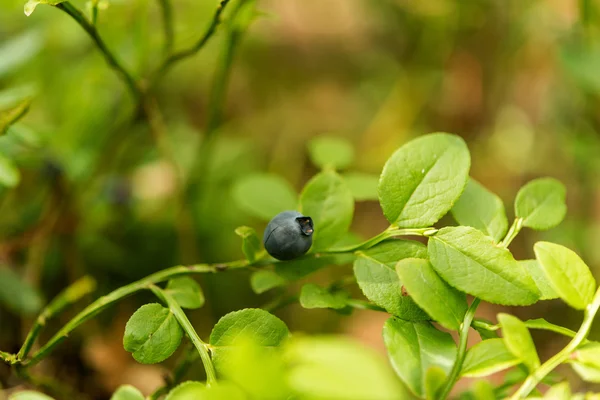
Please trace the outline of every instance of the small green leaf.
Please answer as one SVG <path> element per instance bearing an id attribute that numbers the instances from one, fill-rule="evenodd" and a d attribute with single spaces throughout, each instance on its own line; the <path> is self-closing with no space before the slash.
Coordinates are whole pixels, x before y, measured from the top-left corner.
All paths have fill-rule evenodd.
<path id="1" fill-rule="evenodd" d="M 467 182 L 470 165 L 470 157 L 468 149 L 463 139 L 454 135 L 443 133 L 434 133 L 412 140 L 398 149 L 388 160 L 383 168 L 378 187 L 380 203 L 385 216 L 389 222 L 400 227 L 415 228 L 431 226 L 449 211 L 460 196 Z"/>
<path id="2" fill-rule="evenodd" d="M 395 240 L 380 244 L 365 251 L 357 252 L 357 257 L 354 263 L 354 273 L 358 284 L 366 297 L 374 303 L 385 309 L 392 314 L 406 320 L 426 320 L 430 317 L 419 308 L 412 298 L 402 291 L 402 284 L 395 270 L 395 264 L 400 260 L 407 258 L 427 258 L 426 248 L 421 243 L 405 240 Z"/>
<path id="3" fill-rule="evenodd" d="M 485 340 L 475 345 L 468 350 L 465 359 L 461 373 L 461 376 L 478 378 L 488 376 L 516 365 L 520 363 L 519 359 L 509 351 L 502 338 Z"/>
<path id="4" fill-rule="evenodd" d="M 41 296 L 37 290 L 29 284 L 21 279 L 22 278 L 10 269 L 0 267 L 0 304 L 15 313 L 21 315 L 32 315 L 38 312 L 43 305 L 43 301 Z"/>
<path id="5" fill-rule="evenodd" d="M 351 143 L 342 138 L 324 136 L 320 136 L 311 140 L 308 145 L 309 153 L 312 162 L 317 166 L 321 168 L 330 167 L 337 169 L 343 169 L 349 166 L 354 161 L 354 149 Z"/>
<path id="6" fill-rule="evenodd" d="M 13 161 L 0 154 L 0 184 L 10 188 L 17 186 L 19 183 L 21 178 L 21 174 L 15 165 Z"/>
<path id="7" fill-rule="evenodd" d="M 27 112 L 31 104 L 31 99 L 27 98 L 16 105 L 8 109 L 0 111 L 0 136 L 7 132 L 8 128 L 24 116 Z"/>
<path id="8" fill-rule="evenodd" d="M 283 277 L 279 275 L 275 272 L 271 270 L 262 269 L 255 272 L 251 275 L 250 281 L 253 291 L 257 294 L 261 294 L 267 291 L 276 287 L 283 286 L 287 281 Z"/>
<path id="9" fill-rule="evenodd" d="M 8 398 L 8 400 L 54 400 L 53 398 L 42 393 L 27 390 L 11 394 Z"/>
<path id="10" fill-rule="evenodd" d="M 433 366 L 439 367 L 444 373 L 449 374 L 456 357 L 456 346 L 450 334 L 437 330 L 428 322 L 410 322 L 395 318 L 391 318 L 386 321 L 383 331 L 384 340 L 392 366 L 398 375 L 410 390 L 416 395 L 421 397 L 425 396 L 425 381 L 426 371 Z"/>
<path id="11" fill-rule="evenodd" d="M 24 7 L 24 12 L 26 16 L 30 16 L 33 12 L 39 3 L 40 4 L 45 4 L 53 6 L 64 2 L 67 0 L 28 0 Z"/>
<path id="12" fill-rule="evenodd" d="M 300 197 L 300 212 L 313 219 L 315 230 L 313 236 L 313 251 L 325 250 L 340 240 L 347 232 L 352 221 L 354 209 L 354 202 L 351 192 L 340 176 L 335 171 L 325 170 L 313 177 L 305 186 Z"/>
<path id="13" fill-rule="evenodd" d="M 255 217 L 267 221 L 274 217 L 277 214 L 283 211 L 296 209 L 297 205 L 297 196 L 294 190 L 290 184 L 278 175 L 264 173 L 248 175 L 240 179 L 233 185 L 232 192 L 233 199 L 242 210 Z"/>
<path id="14" fill-rule="evenodd" d="M 577 361 L 594 367 L 600 370 L 600 343 L 596 342 L 590 342 L 585 345 L 577 349 L 573 354 L 573 359 Z"/>
<path id="15" fill-rule="evenodd" d="M 600 368 L 595 367 L 588 364 L 574 361 L 571 365 L 573 369 L 581 378 L 583 380 L 587 382 L 600 383 Z"/>
<path id="16" fill-rule="evenodd" d="M 183 383 L 171 390 L 165 399 L 166 400 L 247 400 L 246 396 L 240 389 L 233 385 L 225 383 L 214 384 L 209 387 L 200 382 L 189 381 Z"/>
<path id="17" fill-rule="evenodd" d="M 500 242 L 506 233 L 508 228 L 508 223 L 503 202 L 498 196 L 491 192 L 475 180 L 469 179 L 465 190 L 454 206 L 451 211 L 453 216 L 459 224 L 473 227 L 493 238 L 496 243 Z"/>
<path id="18" fill-rule="evenodd" d="M 34 30 L 28 30 L 21 34 L 15 35 L 10 39 L 0 45 L 0 78 L 14 71 L 15 72 L 19 71 L 19 67 L 25 64 L 38 54 L 42 46 L 43 36 L 40 31 Z"/>
<path id="19" fill-rule="evenodd" d="M 563 382 L 553 386 L 548 390 L 544 396 L 544 399 L 555 400 L 572 400 L 570 387 L 568 382 Z"/>
<path id="20" fill-rule="evenodd" d="M 502 313 L 498 315 L 498 320 L 502 327 L 502 331 L 505 343 L 507 348 L 528 367 L 529 371 L 532 372 L 540 366 L 540 361 L 534 344 L 528 329 L 524 323 L 518 318 L 508 314 Z"/>
<path id="21" fill-rule="evenodd" d="M 437 366 L 433 366 L 426 370 L 425 377 L 425 392 L 427 400 L 436 400 L 439 398 L 438 393 L 444 384 L 447 378 L 447 373 L 441 368 Z"/>
<path id="22" fill-rule="evenodd" d="M 202 307 L 205 301 L 204 295 L 200 286 L 195 280 L 189 277 L 180 277 L 169 280 L 167 285 L 166 290 L 177 302 L 182 308 L 195 309 Z"/>
<path id="23" fill-rule="evenodd" d="M 117 389 L 111 397 L 110 400 L 144 400 L 145 398 L 141 392 L 136 388 L 130 385 L 122 385 Z"/>
<path id="24" fill-rule="evenodd" d="M 472 327 L 478 332 L 482 340 L 484 341 L 488 339 L 492 339 L 497 338 L 499 337 L 495 330 L 492 330 L 486 329 L 480 325 L 475 325 L 475 323 Z M 490 321 L 483 318 L 474 318 L 474 322 L 475 321 L 486 323 L 491 326 L 494 324 Z"/>
<path id="25" fill-rule="evenodd" d="M 242 238 L 242 249 L 244 254 L 249 262 L 253 262 L 257 259 L 257 255 L 261 249 L 261 244 L 260 240 L 257 235 L 255 229 L 247 226 L 241 226 L 235 229 L 235 233 Z"/>
<path id="26" fill-rule="evenodd" d="M 536 257 L 553 289 L 567 304 L 574 308 L 583 310 L 592 300 L 596 286 L 595 280 L 588 267 L 575 252 L 563 246 L 547 242 L 539 242 L 534 245 L 534 250 Z"/>
<path id="27" fill-rule="evenodd" d="M 559 297 L 552 287 L 541 266 L 536 260 L 521 260 L 523 261 L 518 261 L 532 277 L 537 287 L 540 294 L 540 300 L 549 300 L 554 299 Z"/>
<path id="28" fill-rule="evenodd" d="M 459 226 L 461 227 L 446 227 L 441 229 L 429 239 L 428 246 L 429 257 L 434 268 L 447 283 L 460 290 L 494 304 L 513 305 L 527 305 L 535 303 L 539 298 L 538 290 L 533 280 L 523 266 L 516 261 L 508 250 L 497 246 L 490 237 L 471 227 Z"/>
<path id="29" fill-rule="evenodd" d="M 346 183 L 356 201 L 374 201 L 378 200 L 378 193 L 377 189 L 379 180 L 378 176 L 370 174 L 358 172 L 352 172 L 341 175 Z"/>
<path id="30" fill-rule="evenodd" d="M 380 355 L 362 344 L 344 338 L 334 337 L 300 337 L 291 339 L 285 349 L 285 358 L 290 366 L 288 381 L 300 398 L 304 399 L 377 400 L 406 399 L 411 398 L 402 387 L 385 361 Z"/>
<path id="31" fill-rule="evenodd" d="M 129 351 L 138 362 L 145 364 L 152 364 L 161 362 L 170 357 L 178 348 L 183 335 L 183 331 L 170 310 L 156 303 L 143 305 L 134 313 L 126 324 L 123 342 L 125 350 Z"/>
<path id="32" fill-rule="evenodd" d="M 430 316 L 436 321 L 446 328 L 452 330 L 458 330 L 462 322 L 467 309 L 466 295 L 449 286 L 446 282 L 442 280 L 432 267 L 428 260 L 415 258 L 408 258 L 398 262 L 396 269 L 400 280 L 413 300 Z"/>
<path id="33" fill-rule="evenodd" d="M 330 291 L 315 284 L 309 284 L 304 285 L 301 290 L 300 299 L 299 299 L 301 306 L 308 309 L 317 308 L 327 308 L 340 309 L 345 307 L 349 298 L 348 292 L 342 291 Z"/>
<path id="34" fill-rule="evenodd" d="M 473 394 L 475 400 L 495 400 L 498 396 L 495 394 L 494 387 L 490 382 L 482 380 L 478 380 L 473 384 L 470 392 Z"/>
<path id="35" fill-rule="evenodd" d="M 520 189 L 515 200 L 515 215 L 519 218 L 523 218 L 523 226 L 538 230 L 547 230 L 559 224 L 563 219 L 566 213 L 566 190 L 563 184 L 557 180 L 552 178 L 539 178 L 528 183 Z"/>
<path id="36" fill-rule="evenodd" d="M 289 331 L 285 323 L 275 316 L 261 309 L 243 309 L 243 310 L 232 312 L 222 317 L 214 327 L 210 336 L 210 344 L 214 346 L 235 346 L 242 340 L 251 340 L 261 346 L 279 346 L 289 335 Z"/>

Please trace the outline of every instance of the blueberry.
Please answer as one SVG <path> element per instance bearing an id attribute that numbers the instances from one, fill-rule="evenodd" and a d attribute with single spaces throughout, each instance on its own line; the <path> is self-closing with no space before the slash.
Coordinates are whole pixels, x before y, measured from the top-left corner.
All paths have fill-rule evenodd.
<path id="1" fill-rule="evenodd" d="M 279 260 L 290 260 L 298 257 L 306 253 L 312 245 L 312 235 L 314 231 L 313 222 L 311 218 L 295 211 L 284 211 L 275 216 L 268 224 L 263 235 L 263 241 L 265 248 L 270 255 Z"/>

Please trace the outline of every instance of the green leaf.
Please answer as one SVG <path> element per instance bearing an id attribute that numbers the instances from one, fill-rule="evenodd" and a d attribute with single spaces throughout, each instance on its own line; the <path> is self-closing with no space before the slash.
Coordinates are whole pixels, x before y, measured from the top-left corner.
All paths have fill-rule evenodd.
<path id="1" fill-rule="evenodd" d="M 600 343 L 596 342 L 590 342 L 576 350 L 572 355 L 574 360 L 594 367 L 600 370 Z"/>
<path id="2" fill-rule="evenodd" d="M 573 369 L 581 378 L 583 380 L 587 382 L 600 383 L 600 369 L 594 366 L 588 364 L 577 362 L 572 362 L 571 365 Z"/>
<path id="3" fill-rule="evenodd" d="M 39 3 L 40 4 L 45 4 L 53 6 L 64 2 L 67 0 L 28 0 L 24 7 L 24 12 L 26 16 L 30 16 L 33 12 Z"/>
<path id="4" fill-rule="evenodd" d="M 248 214 L 260 219 L 267 221 L 274 217 L 278 213 L 288 210 L 294 210 L 297 206 L 297 196 L 294 190 L 289 183 L 277 175 L 264 173 L 259 174 L 253 174 L 245 176 L 234 183 L 232 190 L 232 196 L 237 205 Z"/>
<path id="5" fill-rule="evenodd" d="M 165 400 L 246 400 L 247 398 L 243 392 L 238 388 L 236 386 L 225 383 L 214 384 L 209 387 L 200 382 L 189 381 L 181 384 L 169 392 Z"/>
<path id="6" fill-rule="evenodd" d="M 484 328 L 479 325 L 473 325 L 472 327 L 478 332 L 482 340 L 484 340 L 484 341 L 488 339 L 498 338 L 498 335 L 495 330 L 489 330 Z M 491 326 L 494 324 L 490 321 L 486 319 L 482 318 L 474 318 L 474 321 L 482 322 L 486 323 Z"/>
<path id="7" fill-rule="evenodd" d="M 358 284 L 366 297 L 374 303 L 384 308 L 390 313 L 403 319 L 410 320 L 423 320 L 430 319 L 428 315 L 418 307 L 411 297 L 402 292 L 402 284 L 395 270 L 395 264 L 400 260 L 407 258 L 427 258 L 426 248 L 421 243 L 405 240 L 395 240 L 380 244 L 365 251 L 357 252 L 357 257 L 354 263 L 354 273 Z"/>
<path id="8" fill-rule="evenodd" d="M 588 267 L 575 252 L 563 246 L 547 242 L 537 242 L 534 246 L 534 250 L 536 257 L 553 289 L 567 304 L 574 308 L 583 310 L 592 301 L 596 286 L 595 280 Z"/>
<path id="9" fill-rule="evenodd" d="M 240 340 L 251 340 L 262 346 L 279 346 L 289 335 L 289 331 L 285 323 L 275 316 L 261 309 L 243 309 L 243 310 L 232 312 L 222 317 L 214 327 L 210 336 L 210 344 L 214 346 L 234 346 L 238 344 Z"/>
<path id="10" fill-rule="evenodd" d="M 253 273 L 250 279 L 251 286 L 253 290 L 256 294 L 261 294 L 273 288 L 285 285 L 287 281 L 283 277 L 279 275 L 275 272 L 271 270 L 262 269 Z"/>
<path id="11" fill-rule="evenodd" d="M 16 122 L 26 114 L 31 104 L 31 99 L 28 98 L 22 101 L 18 104 L 8 109 L 0 111 L 0 136 L 7 132 L 8 128 Z"/>
<path id="12" fill-rule="evenodd" d="M 531 181 L 521 188 L 518 193 L 515 200 L 515 216 L 523 219 L 523 226 L 538 230 L 547 230 L 559 224 L 563 219 L 566 213 L 566 190 L 563 184 L 557 180 L 552 178 L 540 178 Z"/>
<path id="13" fill-rule="evenodd" d="M 533 279 L 540 294 L 540 300 L 547 300 L 554 299 L 559 297 L 552 287 L 541 266 L 536 260 L 521 260 L 523 261 L 518 261 L 529 273 Z"/>
<path id="14" fill-rule="evenodd" d="M 454 218 L 459 224 L 473 227 L 493 238 L 496 243 L 500 242 L 506 233 L 508 228 L 508 223 L 503 202 L 500 198 L 473 179 L 469 179 L 466 187 L 463 193 L 454 206 L 451 211 Z"/>
<path id="15" fill-rule="evenodd" d="M 308 309 L 317 308 L 327 308 L 340 309 L 345 307 L 349 298 L 348 292 L 342 291 L 336 291 L 332 292 L 315 284 L 308 283 L 304 285 L 301 290 L 300 299 L 299 299 L 301 306 Z"/>
<path id="16" fill-rule="evenodd" d="M 122 385 L 117 389 L 111 397 L 110 400 L 145 400 L 145 398 L 141 392 L 136 388 L 130 385 Z"/>
<path id="17" fill-rule="evenodd" d="M 544 396 L 544 399 L 559 400 L 571 400 L 571 392 L 570 387 L 568 382 L 563 382 L 553 386 L 548 390 Z"/>
<path id="18" fill-rule="evenodd" d="M 11 394 L 8 398 L 8 400 L 54 400 L 53 398 L 46 395 L 42 393 L 37 392 L 28 390 Z"/>
<path id="19" fill-rule="evenodd" d="M 205 301 L 204 295 L 200 286 L 195 280 L 189 277 L 180 277 L 169 280 L 167 285 L 166 290 L 177 302 L 182 308 L 195 309 L 202 307 Z"/>
<path id="20" fill-rule="evenodd" d="M 503 339 L 497 338 L 485 340 L 475 345 L 468 350 L 463 365 L 461 372 L 461 376 L 478 378 L 487 376 L 519 364 L 520 360 L 512 353 L 507 348 Z"/>
<path id="21" fill-rule="evenodd" d="M 242 238 L 242 249 L 244 254 L 249 262 L 253 262 L 257 259 L 257 255 L 262 248 L 260 240 L 257 235 L 255 229 L 247 226 L 241 226 L 235 229 L 235 233 Z"/>
<path id="22" fill-rule="evenodd" d="M 21 277 L 11 270 L 7 268 L 0 267 L 0 305 L 4 305 L 8 309 L 17 314 L 22 315 L 32 315 L 38 312 L 41 308 L 43 304 L 42 298 L 38 291 L 28 283 L 22 280 Z"/>
<path id="23" fill-rule="evenodd" d="M 428 247 L 429 257 L 434 268 L 441 276 L 447 282 L 453 287 L 491 303 L 507 305 L 527 305 L 535 303 L 539 298 L 537 288 L 531 277 L 521 264 L 517 263 L 510 252 L 506 249 L 497 246 L 490 237 L 471 227 L 446 227 L 441 229 L 429 239 Z"/>
<path id="24" fill-rule="evenodd" d="M 528 329 L 524 323 L 518 318 L 508 314 L 500 313 L 502 314 L 498 314 L 498 320 L 501 325 L 505 344 L 508 349 L 527 366 L 530 372 L 532 372 L 540 366 L 540 361 L 534 344 Z"/>
<path id="25" fill-rule="evenodd" d="M 438 393 L 444 384 L 447 378 L 447 373 L 441 368 L 437 366 L 432 366 L 426 371 L 425 376 L 425 392 L 427 400 L 438 400 Z"/>
<path id="26" fill-rule="evenodd" d="M 342 175 L 343 180 L 345 181 L 356 201 L 374 201 L 378 199 L 378 193 L 377 189 L 379 180 L 378 176 L 370 174 L 358 172 L 350 172 Z"/>
<path id="27" fill-rule="evenodd" d="M 42 46 L 42 41 L 43 37 L 39 31 L 34 30 L 30 30 L 18 35 L 13 35 L 13 37 L 0 45 L 0 77 L 3 77 L 7 74 L 13 71 L 18 71 L 21 66 L 25 64 L 34 57 L 38 53 Z"/>
<path id="28" fill-rule="evenodd" d="M 432 267 L 428 260 L 415 258 L 408 258 L 398 262 L 396 269 L 400 280 L 413 300 L 433 319 L 446 328 L 452 330 L 458 330 L 463 320 L 465 314 L 468 307 L 466 299 L 466 295 L 449 286 L 446 282 L 442 280 Z"/>
<path id="29" fill-rule="evenodd" d="M 472 385 L 471 392 L 476 400 L 494 400 L 498 397 L 494 391 L 494 386 L 490 382 L 482 380 L 478 380 Z"/>
<path id="30" fill-rule="evenodd" d="M 391 318 L 386 321 L 383 331 L 384 340 L 392 366 L 398 375 L 410 390 L 416 395 L 421 397 L 425 396 L 425 381 L 426 371 L 433 366 L 439 367 L 444 373 L 449 374 L 456 357 L 456 346 L 450 334 L 437 330 L 428 322 L 410 322 L 395 318 Z"/>
<path id="31" fill-rule="evenodd" d="M 311 140 L 308 145 L 309 154 L 312 162 L 317 166 L 321 168 L 330 167 L 337 169 L 343 169 L 349 166 L 354 161 L 354 149 L 351 143 L 342 138 L 324 136 L 320 136 Z"/>
<path id="32" fill-rule="evenodd" d="M 300 210 L 304 215 L 309 216 L 313 219 L 315 230 L 313 236 L 313 251 L 325 250 L 338 241 L 346 234 L 352 221 L 354 209 L 354 202 L 351 192 L 340 176 L 333 171 L 325 170 L 313 177 L 305 186 L 300 197 Z"/>
<path id="33" fill-rule="evenodd" d="M 143 305 L 134 313 L 126 324 L 123 342 L 125 350 L 131 352 L 133 357 L 139 362 L 145 364 L 152 364 L 161 362 L 168 358 L 176 351 L 180 344 L 183 335 L 183 331 L 170 310 L 156 303 Z"/>
<path id="34" fill-rule="evenodd" d="M 380 179 L 378 188 L 380 202 L 385 216 L 390 222 L 400 227 L 415 228 L 431 226 L 449 211 L 460 196 L 467 182 L 470 164 L 470 157 L 468 149 L 463 139 L 457 136 L 444 133 L 433 133 L 413 140 L 401 147 L 389 158 L 384 167 Z"/>
<path id="35" fill-rule="evenodd" d="M 0 184 L 10 188 L 17 186 L 19 183 L 21 178 L 21 174 L 15 165 L 13 161 L 0 154 Z"/>
<path id="36" fill-rule="evenodd" d="M 385 361 L 379 354 L 360 343 L 339 337 L 301 337 L 292 339 L 286 347 L 285 358 L 291 366 L 288 379 L 293 389 L 299 394 L 299 398 L 305 399 L 382 400 L 410 398 L 402 387 Z"/>

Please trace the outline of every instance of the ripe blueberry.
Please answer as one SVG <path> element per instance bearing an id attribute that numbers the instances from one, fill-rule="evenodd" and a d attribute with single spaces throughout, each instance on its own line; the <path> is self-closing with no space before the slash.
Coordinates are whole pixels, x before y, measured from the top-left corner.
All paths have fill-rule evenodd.
<path id="1" fill-rule="evenodd" d="M 314 231 L 313 222 L 311 218 L 295 211 L 284 211 L 275 216 L 268 224 L 264 232 L 263 241 L 265 248 L 270 255 L 279 260 L 290 260 L 298 257 L 306 253 L 312 245 L 312 235 Z"/>

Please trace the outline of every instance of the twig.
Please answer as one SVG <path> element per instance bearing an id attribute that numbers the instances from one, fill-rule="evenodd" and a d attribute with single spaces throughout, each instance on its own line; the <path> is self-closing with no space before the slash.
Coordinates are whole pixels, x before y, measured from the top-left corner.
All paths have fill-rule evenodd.
<path id="1" fill-rule="evenodd" d="M 173 12 L 172 5 L 170 0 L 159 0 L 159 6 L 160 4 L 163 25 L 164 35 L 164 53 L 167 58 L 171 55 L 173 49 L 174 37 L 173 16 Z"/>

